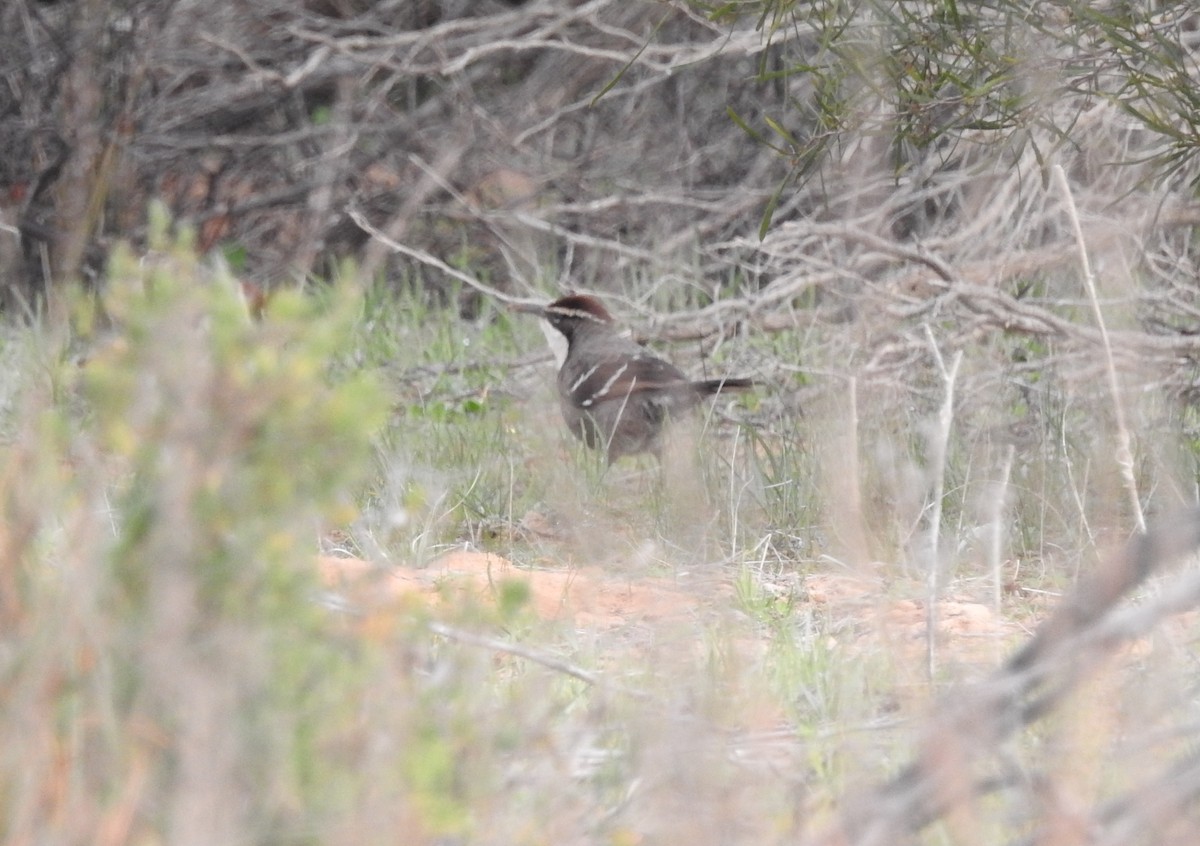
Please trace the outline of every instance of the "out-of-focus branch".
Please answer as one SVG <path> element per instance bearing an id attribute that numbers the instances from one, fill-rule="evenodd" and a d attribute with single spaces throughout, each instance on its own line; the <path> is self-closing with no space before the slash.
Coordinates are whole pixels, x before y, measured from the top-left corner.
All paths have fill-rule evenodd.
<path id="1" fill-rule="evenodd" d="M 1200 511 L 1190 510 L 1163 520 L 1151 533 L 1136 537 L 1129 546 L 1076 587 L 1022 649 L 989 679 L 974 686 L 951 691 L 929 719 L 926 734 L 913 761 L 895 777 L 849 800 L 842 822 L 805 842 L 851 846 L 883 846 L 904 838 L 977 798 L 983 792 L 972 778 L 973 769 L 980 759 L 996 753 L 999 742 L 1050 713 L 1122 645 L 1148 632 L 1167 617 L 1195 607 L 1200 601 L 1200 573 L 1185 572 L 1142 604 L 1128 603 L 1130 592 L 1147 579 L 1166 570 L 1200 546 Z"/>

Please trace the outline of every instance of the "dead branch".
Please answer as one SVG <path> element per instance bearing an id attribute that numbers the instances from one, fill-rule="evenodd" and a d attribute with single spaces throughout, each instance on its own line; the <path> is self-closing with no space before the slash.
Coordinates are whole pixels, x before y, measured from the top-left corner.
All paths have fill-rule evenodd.
<path id="1" fill-rule="evenodd" d="M 1059 703 L 1122 645 L 1147 633 L 1169 616 L 1200 605 L 1200 573 L 1189 569 L 1141 605 L 1128 603 L 1130 593 L 1149 578 L 1162 573 L 1200 546 L 1200 511 L 1190 510 L 1163 520 L 1151 533 L 1134 538 L 1128 548 L 1083 582 L 1038 629 L 1033 638 L 988 680 L 969 688 L 950 691 L 928 721 L 926 734 L 913 761 L 895 777 L 850 799 L 839 825 L 808 842 L 868 846 L 894 843 L 982 794 L 967 776 L 980 761 L 994 755 L 1003 740 L 1052 712 Z M 1127 801 L 1102 812 L 1111 815 L 1131 807 Z M 1191 774 L 1195 761 L 1188 756 L 1179 762 Z M 1184 794 L 1191 795 L 1196 781 L 1189 776 Z M 990 782 L 984 786 L 989 792 L 1004 786 Z"/>

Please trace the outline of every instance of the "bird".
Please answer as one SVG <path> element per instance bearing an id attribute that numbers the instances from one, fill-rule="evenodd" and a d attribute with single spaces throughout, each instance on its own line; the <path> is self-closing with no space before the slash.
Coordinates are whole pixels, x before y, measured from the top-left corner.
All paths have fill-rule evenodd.
<path id="1" fill-rule="evenodd" d="M 682 414 L 699 404 L 704 398 L 723 391 L 751 389 L 756 383 L 750 378 L 728 378 L 691 381 L 679 369 L 622 333 L 611 314 L 595 296 L 574 293 L 547 304 L 516 303 L 512 309 L 539 316 L 558 363 L 557 387 L 562 415 L 569 430 L 590 448 L 606 451 L 609 466 L 623 456 L 650 453 L 661 461 L 663 433 L 669 420 Z"/>

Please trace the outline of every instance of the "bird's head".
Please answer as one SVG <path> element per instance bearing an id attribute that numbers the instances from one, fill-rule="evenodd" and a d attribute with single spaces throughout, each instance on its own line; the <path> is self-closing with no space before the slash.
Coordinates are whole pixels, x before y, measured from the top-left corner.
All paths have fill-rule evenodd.
<path id="1" fill-rule="evenodd" d="M 560 344 L 564 338 L 568 345 L 580 333 L 590 327 L 604 326 L 609 328 L 613 323 L 613 317 L 598 299 L 590 295 L 572 294 L 556 300 L 548 304 L 531 304 L 519 303 L 512 306 L 515 311 L 537 315 L 545 321 L 544 329 L 553 329 L 545 332 L 560 366 L 565 356 L 565 350 Z"/>
<path id="2" fill-rule="evenodd" d="M 515 310 L 521 312 L 535 314 L 543 318 L 569 339 L 579 326 L 600 324 L 604 325 L 613 323 L 613 318 L 601 302 L 593 296 L 572 293 L 548 304 L 527 304 L 521 303 L 511 306 Z"/>

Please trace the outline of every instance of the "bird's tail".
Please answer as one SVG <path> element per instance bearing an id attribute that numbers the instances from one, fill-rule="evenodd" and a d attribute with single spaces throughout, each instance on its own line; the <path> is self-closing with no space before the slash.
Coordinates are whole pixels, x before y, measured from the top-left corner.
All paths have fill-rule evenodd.
<path id="1" fill-rule="evenodd" d="M 745 390 L 755 387 L 755 380 L 748 378 L 725 378 L 705 380 L 692 383 L 694 388 L 702 395 L 711 395 L 722 391 L 737 390 Z"/>

